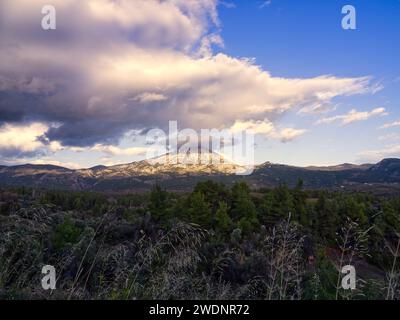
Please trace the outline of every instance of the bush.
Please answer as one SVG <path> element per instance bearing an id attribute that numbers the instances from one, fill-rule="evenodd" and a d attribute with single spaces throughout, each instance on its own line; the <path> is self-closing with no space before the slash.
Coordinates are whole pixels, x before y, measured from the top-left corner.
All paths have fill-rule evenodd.
<path id="1" fill-rule="evenodd" d="M 54 245 L 57 250 L 61 250 L 68 246 L 72 245 L 77 242 L 78 239 L 81 233 L 81 232 L 80 228 L 76 227 L 71 218 L 67 217 L 66 217 L 63 223 L 59 224 L 56 228 L 53 240 Z"/>

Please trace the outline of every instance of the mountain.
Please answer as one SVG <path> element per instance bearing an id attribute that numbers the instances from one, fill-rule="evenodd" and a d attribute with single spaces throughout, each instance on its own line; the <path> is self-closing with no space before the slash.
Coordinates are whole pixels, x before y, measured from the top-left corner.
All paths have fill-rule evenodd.
<path id="1" fill-rule="evenodd" d="M 337 171 L 350 170 L 357 169 L 366 170 L 373 166 L 373 164 L 363 164 L 359 165 L 347 163 L 342 164 L 333 166 L 309 166 L 304 168 L 306 169 L 316 171 Z"/>
<path id="2" fill-rule="evenodd" d="M 399 182 L 400 178 L 400 159 L 392 158 L 388 159 L 385 159 L 367 169 L 364 173 L 359 175 L 355 177 L 355 181 L 367 183 L 395 183 Z"/>
<path id="3" fill-rule="evenodd" d="M 89 169 L 79 170 L 79 173 L 86 177 L 111 179 L 112 178 L 127 178 L 137 176 L 170 175 L 174 176 L 181 175 L 197 175 L 202 174 L 206 175 L 219 174 L 234 174 L 238 171 L 245 170 L 245 168 L 230 161 L 221 155 L 214 153 L 200 153 L 186 152 L 188 153 L 167 154 L 154 158 L 131 163 L 106 167 L 99 166 Z"/>
<path id="4" fill-rule="evenodd" d="M 48 188 L 76 189 L 79 190 L 83 189 L 87 186 L 82 185 L 82 182 L 74 170 L 68 169 L 63 167 L 50 165 L 41 165 L 25 164 L 27 165 L 22 165 L 7 167 L 0 167 L 0 185 L 13 186 L 41 187 Z"/>
<path id="5" fill-rule="evenodd" d="M 379 188 L 385 192 L 389 188 L 395 188 L 396 192 L 400 189 L 400 159 L 385 159 L 376 164 L 367 164 L 361 165 L 345 164 L 328 167 L 298 167 L 271 163 L 267 162 L 256 167 L 251 175 L 245 176 L 235 175 L 245 168 L 236 164 L 220 155 L 215 153 L 188 153 L 167 154 L 160 157 L 131 163 L 111 166 L 98 166 L 87 169 L 74 170 L 52 165 L 40 165 L 0 166 L 0 186 L 19 186 L 79 190 L 91 190 L 95 191 L 148 190 L 153 184 L 158 183 L 172 190 L 186 190 L 192 188 L 197 182 L 212 179 L 229 185 L 237 181 L 246 181 L 252 188 L 273 187 L 283 183 L 294 187 L 298 180 L 302 178 L 305 188 L 336 188 L 361 189 L 370 191 Z"/>

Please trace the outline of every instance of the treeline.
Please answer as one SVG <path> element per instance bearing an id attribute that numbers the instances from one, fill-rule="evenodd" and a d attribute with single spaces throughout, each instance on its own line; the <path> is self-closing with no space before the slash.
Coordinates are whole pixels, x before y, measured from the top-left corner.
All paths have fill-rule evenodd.
<path id="1" fill-rule="evenodd" d="M 45 191 L 23 188 L 0 191 L 0 273 L 0 292 L 7 296 L 12 295 L 49 297 L 34 286 L 37 274 L 30 268 L 41 263 L 57 265 L 62 271 L 60 295 L 75 298 L 175 298 L 232 299 L 237 298 L 260 299 L 393 299 L 399 297 L 399 268 L 396 263 L 399 252 L 400 214 L 400 197 L 380 198 L 364 193 L 350 193 L 321 190 L 304 190 L 301 180 L 293 190 L 284 185 L 272 189 L 252 190 L 244 183 L 237 183 L 230 187 L 212 181 L 200 182 L 191 193 L 172 193 L 157 185 L 149 193 L 111 195 L 102 193 Z M 361 267 L 358 289 L 350 292 L 340 289 L 341 266 L 348 263 Z"/>

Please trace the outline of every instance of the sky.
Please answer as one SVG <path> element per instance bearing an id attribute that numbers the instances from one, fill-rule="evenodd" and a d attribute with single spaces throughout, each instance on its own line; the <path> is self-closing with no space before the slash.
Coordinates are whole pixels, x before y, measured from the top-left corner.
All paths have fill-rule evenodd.
<path id="1" fill-rule="evenodd" d="M 388 157 L 400 157 L 400 0 L 301 0 L 220 0 L 52 0 L 56 13 L 56 30 L 43 30 L 41 8 L 49 2 L 42 0 L 0 0 L 0 164 L 9 165 L 28 163 L 41 164 L 45 163 L 77 168 L 125 163 L 144 159 L 153 146 L 146 136 L 151 129 L 168 130 L 169 121 L 177 121 L 179 128 L 233 130 L 240 128 L 249 130 L 256 135 L 255 152 L 257 163 L 270 162 L 302 166 L 376 162 Z M 342 29 L 342 7 L 350 4 L 356 9 L 356 30 Z"/>

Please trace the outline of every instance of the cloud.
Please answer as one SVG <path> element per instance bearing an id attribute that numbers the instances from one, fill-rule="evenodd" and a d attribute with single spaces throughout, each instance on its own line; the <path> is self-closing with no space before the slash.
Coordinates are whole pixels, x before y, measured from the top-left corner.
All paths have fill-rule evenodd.
<path id="1" fill-rule="evenodd" d="M 78 163 L 77 163 L 69 161 L 61 161 L 55 160 L 50 157 L 44 157 L 35 159 L 30 157 L 20 157 L 17 159 L 1 159 L 1 164 L 4 165 L 22 165 L 26 164 L 43 165 L 51 165 L 58 166 L 71 169 L 81 169 L 82 167 L 83 166 Z"/>
<path id="2" fill-rule="evenodd" d="M 265 0 L 259 5 L 259 9 L 264 9 L 262 8 L 268 7 L 272 4 L 272 0 Z"/>
<path id="3" fill-rule="evenodd" d="M 312 104 L 308 105 L 302 108 L 298 111 L 298 114 L 313 115 L 318 115 L 323 113 L 327 113 L 335 111 L 337 108 L 337 106 L 330 103 L 330 101 L 326 102 L 321 101 L 323 102 L 319 102 Z"/>
<path id="4" fill-rule="evenodd" d="M 400 140 L 400 134 L 392 133 L 391 134 L 383 135 L 384 136 L 379 136 L 378 139 L 380 141 L 397 140 Z"/>
<path id="5" fill-rule="evenodd" d="M 144 103 L 156 102 L 168 100 L 168 97 L 162 94 L 154 93 L 150 92 L 147 92 L 140 94 L 133 99 L 141 102 Z"/>
<path id="6" fill-rule="evenodd" d="M 233 132 L 245 131 L 245 130 L 253 134 L 259 134 L 264 136 L 267 137 L 271 136 L 274 132 L 275 131 L 274 124 L 266 119 L 262 121 L 252 121 L 254 120 L 246 121 L 236 121 L 232 127 L 229 129 Z"/>
<path id="7" fill-rule="evenodd" d="M 47 131 L 49 128 L 48 126 L 42 123 L 33 123 L 24 125 L 20 124 L 16 125 L 6 124 L 0 126 L 0 155 L 3 157 L 7 157 L 15 155 L 21 156 L 35 153 L 40 151 L 43 146 L 43 142 L 39 140 Z"/>
<path id="8" fill-rule="evenodd" d="M 220 4 L 225 7 L 229 9 L 231 9 L 236 8 L 236 4 L 232 2 L 224 1 L 222 1 L 220 0 L 219 3 Z"/>
<path id="9" fill-rule="evenodd" d="M 74 162 L 66 161 L 59 161 L 52 159 L 48 157 L 44 157 L 44 158 L 37 159 L 31 160 L 33 159 L 26 159 L 18 162 L 23 163 L 27 163 L 37 165 L 51 165 L 63 167 L 76 170 L 76 169 L 80 169 L 83 167 L 79 164 Z"/>
<path id="10" fill-rule="evenodd" d="M 280 138 L 282 142 L 288 142 L 293 140 L 305 134 L 308 131 L 305 129 L 300 129 L 288 128 L 284 128 L 280 133 Z"/>
<path id="11" fill-rule="evenodd" d="M 380 127 L 381 129 L 385 129 L 393 127 L 397 127 L 400 126 L 400 120 L 395 121 L 390 123 L 387 123 Z"/>
<path id="12" fill-rule="evenodd" d="M 230 129 L 233 132 L 243 131 L 245 130 L 256 135 L 260 135 L 266 138 L 277 139 L 285 143 L 293 140 L 305 134 L 308 131 L 304 129 L 287 128 L 281 129 L 282 130 L 277 129 L 273 123 L 266 119 L 262 121 L 256 121 L 252 120 L 248 121 L 236 121 Z"/>
<path id="13" fill-rule="evenodd" d="M 126 156 L 130 157 L 137 156 L 146 155 L 150 147 L 121 147 L 113 145 L 108 145 L 96 144 L 90 147 L 70 147 L 62 146 L 59 141 L 50 141 L 44 137 L 45 133 L 51 128 L 56 126 L 38 122 L 13 125 L 7 124 L 0 126 L 0 154 L 3 162 L 14 161 L 18 159 L 35 164 L 43 164 L 45 159 L 48 164 L 60 165 L 61 162 L 51 160 L 48 156 L 61 151 L 66 151 L 78 153 L 84 153 L 88 154 L 98 152 L 108 156 Z M 44 161 L 35 162 L 31 157 L 39 156 Z M 70 163 L 69 167 L 78 167 Z"/>
<path id="14" fill-rule="evenodd" d="M 388 146 L 380 149 L 374 150 L 368 150 L 360 152 L 358 155 L 359 160 L 363 162 L 377 162 L 385 158 L 399 158 L 400 156 L 400 145 L 391 145 L 393 146 Z"/>
<path id="15" fill-rule="evenodd" d="M 101 152 L 107 154 L 111 156 L 132 156 L 145 155 L 149 150 L 149 148 L 141 147 L 136 147 L 122 148 L 115 146 L 109 145 L 107 146 L 103 145 L 97 144 L 88 150 L 85 151 L 90 151 Z"/>
<path id="16" fill-rule="evenodd" d="M 220 26 L 217 12 L 218 0 L 134 0 L 89 0 L 84 2 L 77 0 L 55 0 L 51 3 L 57 8 L 57 30 L 46 32 L 40 29 L 40 8 L 46 1 L 5 0 L 3 4 L 5 29 L 0 38 L 0 123 L 18 123 L 29 121 L 60 124 L 48 128 L 44 135 L 48 142 L 56 142 L 63 146 L 80 147 L 92 147 L 96 145 L 117 145 L 126 132 L 133 129 L 142 130 L 157 127 L 165 129 L 168 125 L 168 120 L 177 120 L 180 127 L 189 127 L 193 129 L 231 127 L 237 120 L 258 122 L 267 118 L 275 124 L 285 112 L 302 109 L 305 114 L 330 106 L 335 97 L 372 92 L 373 86 L 369 77 L 340 78 L 329 75 L 306 79 L 292 79 L 276 77 L 256 64 L 254 60 L 236 58 L 223 53 L 214 54 L 212 49 L 214 45 L 224 46 L 219 32 Z M 286 130 L 285 135 L 295 134 Z"/>
<path id="17" fill-rule="evenodd" d="M 337 121 L 341 122 L 341 125 L 346 125 L 355 122 L 364 121 L 370 119 L 371 117 L 388 115 L 388 114 L 385 109 L 386 108 L 376 108 L 371 111 L 360 112 L 355 109 L 353 109 L 348 113 L 343 115 L 339 115 L 331 117 L 323 118 L 317 121 L 317 124 L 327 124 L 332 123 Z"/>

